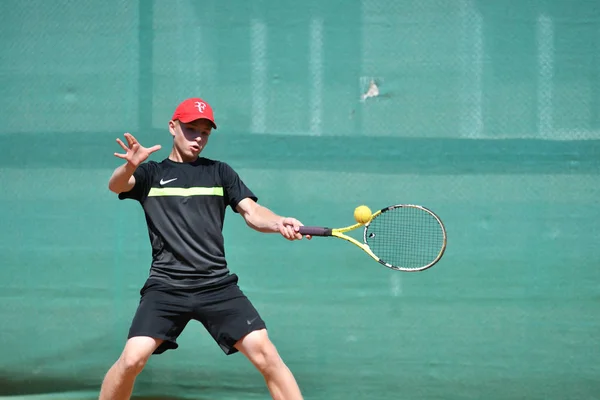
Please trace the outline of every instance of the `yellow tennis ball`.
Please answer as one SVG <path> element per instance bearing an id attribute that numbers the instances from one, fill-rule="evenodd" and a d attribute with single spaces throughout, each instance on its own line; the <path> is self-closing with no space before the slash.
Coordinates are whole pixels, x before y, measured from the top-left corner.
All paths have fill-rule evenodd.
<path id="1" fill-rule="evenodd" d="M 365 224 L 369 222 L 371 218 L 372 213 L 368 206 L 364 206 L 366 205 L 361 205 L 356 208 L 354 212 L 354 217 L 355 219 L 358 223 Z"/>

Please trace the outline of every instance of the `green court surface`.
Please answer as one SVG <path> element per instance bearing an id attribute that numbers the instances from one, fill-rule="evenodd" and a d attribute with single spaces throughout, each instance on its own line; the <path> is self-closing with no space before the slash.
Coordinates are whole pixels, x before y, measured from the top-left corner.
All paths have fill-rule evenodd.
<path id="1" fill-rule="evenodd" d="M 396 203 L 421 204 L 434 210 L 446 224 L 449 244 L 443 259 L 429 271 L 402 274 L 385 268 L 345 241 L 323 238 L 293 242 L 251 231 L 239 216 L 227 211 L 224 235 L 229 266 L 267 323 L 272 340 L 297 379 L 306 399 L 551 400 L 600 400 L 600 228 L 600 9 L 595 1 L 572 1 L 392 0 L 280 2 L 155 1 L 54 2 L 5 0 L 0 3 L 0 183 L 0 266 L 0 398 L 16 400 L 96 399 L 104 374 L 120 354 L 150 264 L 150 249 L 143 211 L 134 201 L 119 201 L 107 188 L 108 179 L 118 163 L 116 138 L 129 131 L 145 145 L 162 144 L 152 160 L 167 158 L 171 143 L 166 124 L 178 101 L 198 94 L 214 105 L 218 126 L 203 156 L 228 161 L 267 207 L 311 225 L 344 226 L 353 223 L 353 208 L 364 203 L 374 210 Z M 226 357 L 199 324 L 191 323 L 179 339 L 180 348 L 152 358 L 138 379 L 133 397 L 139 400 L 221 400 L 270 398 L 261 376 L 241 354 Z M 377 97 L 363 97 L 371 80 L 380 88 Z"/>

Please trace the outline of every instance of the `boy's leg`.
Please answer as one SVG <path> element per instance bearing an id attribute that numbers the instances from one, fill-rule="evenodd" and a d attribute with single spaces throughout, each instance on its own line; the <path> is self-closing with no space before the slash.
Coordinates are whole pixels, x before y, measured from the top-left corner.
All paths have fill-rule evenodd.
<path id="1" fill-rule="evenodd" d="M 194 300 L 194 318 L 202 322 L 211 335 L 221 348 L 225 354 L 230 355 L 239 351 L 246 356 L 261 373 L 264 377 L 273 399 L 280 400 L 293 400 L 302 399 L 301 393 L 293 376 L 281 359 L 275 347 L 271 342 L 267 334 L 266 325 L 253 305 L 237 285 L 237 276 L 231 276 L 220 289 L 205 293 L 198 293 Z"/>
<path id="2" fill-rule="evenodd" d="M 154 338 L 141 336 L 142 337 L 133 337 L 128 340 L 122 353 L 118 360 L 114 363 L 107 373 L 103 381 L 100 393 L 99 400 L 126 400 L 130 399 L 133 389 L 136 377 L 141 372 L 150 356 L 163 342 L 163 340 Z"/>
<path id="3" fill-rule="evenodd" d="M 120 357 L 113 365 L 104 378 L 99 399 L 104 400 L 128 400 L 131 395 L 137 375 L 141 372 L 149 358 L 153 354 L 160 354 L 170 349 L 174 349 L 178 347 L 176 340 L 189 321 L 189 300 L 185 295 L 171 291 L 160 285 L 148 285 L 142 291 L 141 299 L 129 331 L 128 340 Z"/>
<path id="4" fill-rule="evenodd" d="M 250 333 L 236 343 L 235 348 L 245 355 L 262 374 L 273 399 L 276 400 L 299 400 L 303 399 L 301 392 L 293 375 L 281 358 L 272 342 L 269 339 L 266 329 L 261 329 Z"/>

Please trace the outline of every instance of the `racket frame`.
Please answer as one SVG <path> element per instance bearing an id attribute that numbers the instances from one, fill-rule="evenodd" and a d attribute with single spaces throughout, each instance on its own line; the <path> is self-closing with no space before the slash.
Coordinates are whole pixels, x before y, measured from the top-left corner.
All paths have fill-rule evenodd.
<path id="1" fill-rule="evenodd" d="M 382 265 L 393 270 L 407 272 L 417 272 L 425 270 L 436 264 L 442 257 L 445 251 L 447 242 L 447 236 L 445 226 L 439 217 L 431 210 L 423 206 L 412 204 L 396 204 L 381 209 L 372 214 L 368 222 L 364 223 L 358 223 L 348 226 L 340 228 L 301 227 L 300 234 L 310 234 L 314 236 L 331 237 L 336 237 L 348 241 L 361 249 L 376 261 Z M 435 259 L 426 265 L 418 268 L 407 268 L 392 265 L 382 260 L 372 251 L 367 243 L 367 233 L 370 223 L 376 218 L 382 214 L 396 208 L 416 208 L 426 212 L 436 219 L 441 228 L 443 235 L 443 241 L 441 249 Z M 364 226 L 363 235 L 363 241 L 362 243 L 356 239 L 344 234 L 357 229 Z"/>

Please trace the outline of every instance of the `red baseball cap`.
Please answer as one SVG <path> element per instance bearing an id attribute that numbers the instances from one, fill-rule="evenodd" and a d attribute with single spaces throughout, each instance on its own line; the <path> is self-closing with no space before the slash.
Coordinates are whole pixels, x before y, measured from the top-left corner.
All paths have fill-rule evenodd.
<path id="1" fill-rule="evenodd" d="M 218 129 L 214 121 L 214 117 L 212 107 L 205 101 L 200 98 L 189 98 L 180 103 L 175 110 L 172 120 L 178 120 L 184 123 L 188 123 L 198 119 L 206 119 L 210 121 L 214 129 Z"/>

